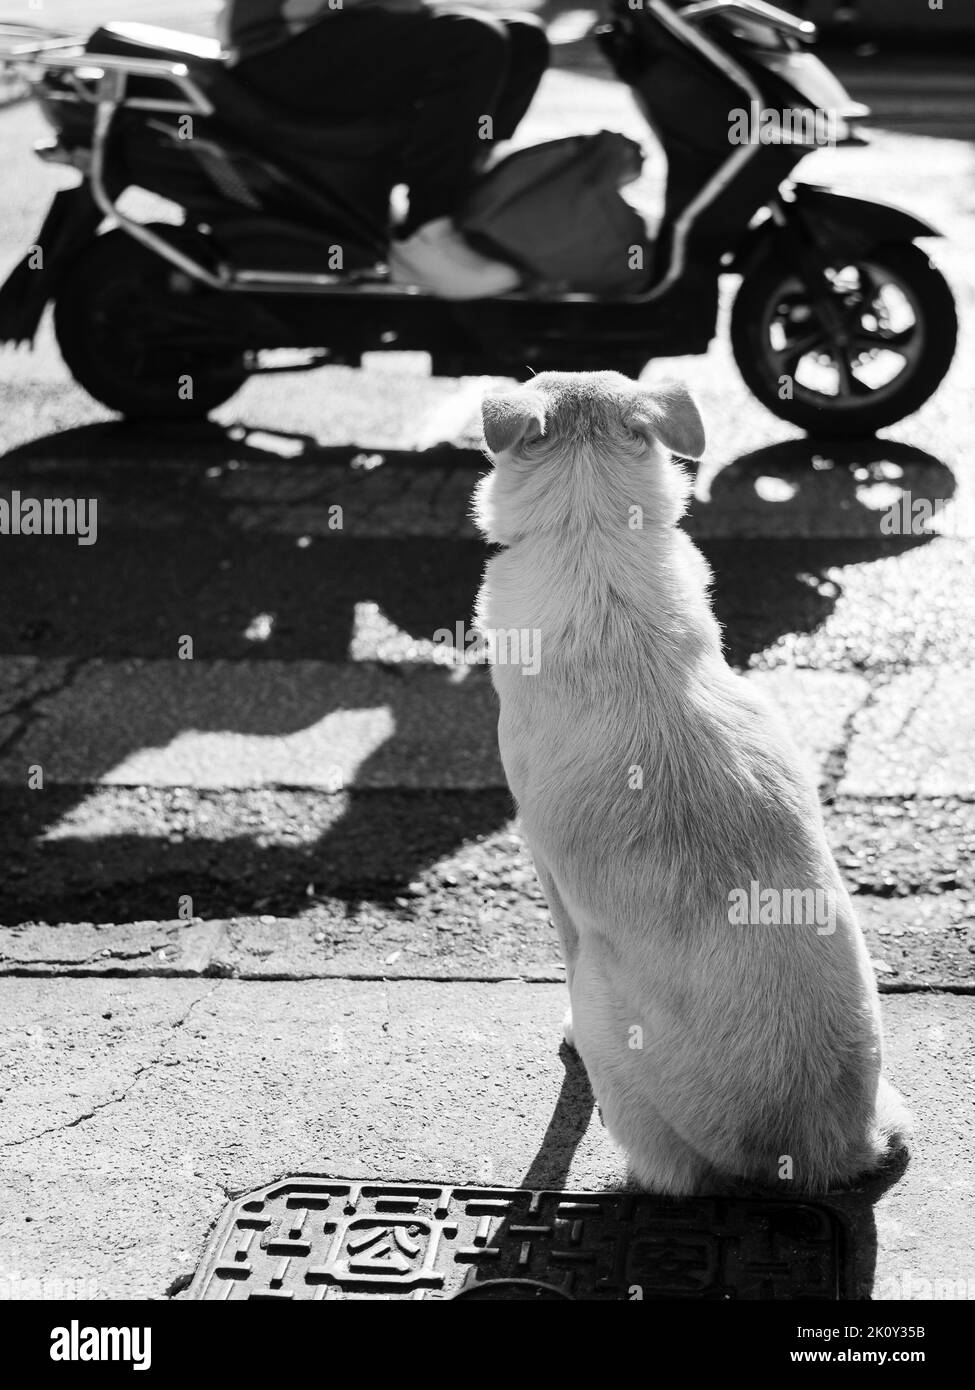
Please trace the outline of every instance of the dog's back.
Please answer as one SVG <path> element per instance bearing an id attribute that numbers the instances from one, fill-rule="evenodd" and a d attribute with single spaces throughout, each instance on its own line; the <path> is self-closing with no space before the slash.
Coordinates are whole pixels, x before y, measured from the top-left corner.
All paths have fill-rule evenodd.
<path id="1" fill-rule="evenodd" d="M 663 448 L 698 457 L 704 435 L 691 400 L 679 388 L 651 397 L 615 373 L 579 377 L 544 376 L 485 411 L 485 434 L 499 462 L 478 493 L 479 518 L 488 535 L 509 547 L 488 564 L 478 612 L 482 628 L 533 631 L 541 638 L 537 675 L 498 663 L 492 671 L 501 699 L 499 737 L 505 769 L 566 952 L 575 1037 L 609 1130 L 626 1149 L 639 1179 L 658 1191 L 689 1192 L 731 1176 L 811 1191 L 849 1180 L 876 1163 L 903 1114 L 894 1095 L 877 1108 L 881 1055 L 876 991 L 862 939 L 824 836 L 816 792 L 778 718 L 749 683 L 726 667 L 707 597 L 708 567 L 676 522 L 686 503 L 686 479 Z M 770 902 L 830 903 L 829 920 L 771 924 L 734 920 L 729 906 L 742 893 L 752 909 L 758 893 Z"/>

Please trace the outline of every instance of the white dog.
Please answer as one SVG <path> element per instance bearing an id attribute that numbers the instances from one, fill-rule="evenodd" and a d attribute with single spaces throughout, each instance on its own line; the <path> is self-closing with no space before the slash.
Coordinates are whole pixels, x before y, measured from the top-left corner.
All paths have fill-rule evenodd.
<path id="1" fill-rule="evenodd" d="M 695 403 L 679 383 L 646 390 L 617 373 L 541 374 L 524 387 L 484 399 L 482 426 L 496 468 L 478 484 L 475 516 L 488 539 L 506 548 L 488 562 L 476 619 L 494 652 L 492 675 L 500 699 L 499 744 L 507 778 L 564 951 L 571 1005 L 565 1032 L 585 1063 L 607 1130 L 626 1151 L 637 1181 L 656 1193 L 687 1194 L 745 1182 L 791 1192 L 826 1191 L 876 1167 L 909 1120 L 901 1100 L 881 1077 L 881 1032 L 875 983 L 859 927 L 826 841 L 816 789 L 779 718 L 750 683 L 727 667 L 708 595 L 710 568 L 677 523 L 687 504 L 690 483 L 670 453 L 697 459 L 704 450 L 704 431 Z M 520 640 L 531 641 L 536 663 L 530 669 L 516 658 Z"/>

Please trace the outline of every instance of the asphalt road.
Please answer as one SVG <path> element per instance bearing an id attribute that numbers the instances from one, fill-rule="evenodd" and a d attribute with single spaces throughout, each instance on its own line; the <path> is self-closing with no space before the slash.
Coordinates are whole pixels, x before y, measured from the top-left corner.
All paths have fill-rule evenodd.
<path id="1" fill-rule="evenodd" d="M 120 424 L 69 380 L 46 326 L 34 353 L 0 353 L 0 447 L 4 487 L 99 498 L 99 541 L 85 549 L 60 536 L 1 540 L 0 674 L 6 701 L 0 727 L 0 841 L 8 872 L 0 896 L 11 971 L 177 973 L 187 950 L 177 904 L 192 897 L 195 933 L 211 973 L 258 975 L 365 973 L 558 976 L 556 945 L 495 764 L 485 672 L 469 672 L 461 700 L 433 656 L 433 632 L 468 620 L 485 553 L 466 516 L 479 468 L 477 404 L 485 382 L 433 380 L 416 358 L 254 380 L 205 427 L 167 431 Z M 970 334 L 975 287 L 975 137 L 960 68 L 952 59 L 844 59 L 841 67 L 879 112 L 869 149 L 817 151 L 802 176 L 907 206 L 944 229 L 932 249 L 956 292 L 964 332 L 949 380 L 922 410 L 873 441 L 817 442 L 776 421 L 747 395 L 727 348 L 727 286 L 720 335 L 705 358 L 652 362 L 647 377 L 682 374 L 697 394 L 711 435 L 689 524 L 717 571 L 715 599 L 736 664 L 783 681 L 783 699 L 796 699 L 795 673 L 820 679 L 808 707 L 837 698 L 838 730 L 819 748 L 830 835 L 862 906 L 883 985 L 968 985 L 975 979 L 971 726 L 962 719 L 975 631 L 971 561 L 975 355 Z M 578 39 L 587 13 L 553 8 L 561 44 L 525 138 L 610 126 L 642 134 L 633 104 Z M 0 108 L 0 273 L 20 257 L 64 175 L 41 166 L 30 152 L 44 125 L 29 104 Z M 872 722 L 887 698 L 905 729 L 947 671 L 934 706 L 944 776 L 924 782 L 923 762 L 892 781 L 890 747 L 868 748 Z M 877 515 L 899 488 L 949 504 L 943 537 L 882 537 Z M 207 29 L 212 5 L 125 5 L 125 15 Z M 306 771 L 334 737 L 342 785 L 330 790 Z M 175 658 L 177 640 L 190 633 L 200 674 L 189 697 Z M 87 25 L 101 6 L 47 4 L 45 22 Z M 25 767 L 41 760 L 50 773 L 43 791 L 24 790 Z M 328 530 L 328 508 L 345 507 L 343 534 Z M 325 744 L 303 745 L 302 731 L 323 727 Z M 858 781 L 845 780 L 852 752 L 863 762 Z M 37 11 L 7 6 L 3 17 L 37 19 Z"/>

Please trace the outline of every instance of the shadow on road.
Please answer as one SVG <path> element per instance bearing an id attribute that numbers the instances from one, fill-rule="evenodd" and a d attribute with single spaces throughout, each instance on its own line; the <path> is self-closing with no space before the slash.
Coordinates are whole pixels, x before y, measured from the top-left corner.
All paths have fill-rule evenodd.
<path id="1" fill-rule="evenodd" d="M 715 571 L 714 602 L 730 662 L 741 667 L 785 634 L 814 631 L 833 611 L 841 591 L 831 572 L 844 566 L 862 564 L 924 545 L 933 537 L 926 533 L 884 534 L 884 515 L 897 505 L 915 504 L 935 510 L 955 494 L 955 478 L 950 469 L 934 456 L 905 444 L 877 439 L 847 441 L 800 438 L 773 445 L 733 459 L 713 480 L 706 499 L 692 503 L 687 526 Z M 756 569 L 754 551 L 743 557 L 742 542 L 761 542 L 760 569 Z M 728 536 L 728 517 L 734 517 L 734 536 Z"/>
<path id="2" fill-rule="evenodd" d="M 447 450 L 424 457 L 410 472 L 441 468 L 448 514 L 461 538 L 335 535 L 302 549 L 292 522 L 279 533 L 240 515 L 247 467 L 285 467 L 275 450 L 261 450 L 209 424 L 182 437 L 183 454 L 199 460 L 198 472 L 158 462 L 159 436 L 124 425 L 100 425 L 21 447 L 3 459 L 4 485 L 34 496 L 96 496 L 107 519 L 94 546 L 79 547 L 68 537 L 6 537 L 0 551 L 0 652 L 41 659 L 39 676 L 59 657 L 74 667 L 92 659 L 173 661 L 180 634 L 193 634 L 196 662 L 347 661 L 358 602 L 371 601 L 398 630 L 419 641 L 470 616 L 487 550 L 463 532 L 478 456 Z M 410 767 L 409 730 L 420 727 L 408 667 L 392 668 L 388 704 L 394 736 L 367 757 L 346 797 L 292 789 L 292 812 L 317 832 L 274 837 L 274 813 L 260 793 L 236 793 L 249 816 L 214 833 L 197 820 L 175 837 L 170 823 L 129 833 L 125 825 L 47 836 L 112 768 L 141 749 L 165 747 L 189 729 L 278 737 L 317 725 L 332 709 L 309 674 L 270 698 L 225 680 L 209 701 L 155 697 L 150 678 L 105 674 L 103 707 L 79 710 L 79 726 L 61 741 L 76 778 L 51 777 L 43 793 L 5 783 L 0 789 L 6 874 L 0 892 L 0 921 L 107 921 L 172 920 L 179 894 L 192 894 L 197 915 L 213 918 L 253 914 L 298 915 L 310 906 L 306 889 L 347 904 L 390 901 L 421 873 L 464 843 L 502 828 L 513 810 L 505 790 L 434 790 L 436 775 L 420 779 L 418 790 L 361 789 L 361 783 L 408 786 L 389 777 L 390 768 Z M 874 487 L 936 501 L 950 497 L 955 483 L 949 470 L 929 454 L 887 441 L 824 444 L 795 440 L 736 459 L 713 479 L 709 497 L 695 503 L 688 523 L 715 569 L 715 599 L 730 658 L 741 666 L 785 634 L 813 631 L 830 614 L 840 590 L 826 575 L 837 566 L 866 563 L 925 543 L 926 536 L 882 536 Z M 347 499 L 354 515 L 368 516 L 370 502 L 395 508 L 395 489 L 405 485 L 394 464 L 365 473 L 351 465 L 352 450 L 322 450 L 306 439 L 292 438 L 286 488 L 275 504 L 285 512 Z M 466 699 L 486 699 L 484 670 L 455 686 L 443 669 L 446 712 L 463 738 Z M 257 613 L 275 615 L 271 639 L 257 644 L 243 635 Z M 216 490 L 207 470 L 234 466 L 231 487 Z M 0 725 L 7 749 L 21 737 L 23 720 Z M 201 794 L 219 823 L 221 792 Z M 26 728 L 35 713 L 25 700 Z"/>

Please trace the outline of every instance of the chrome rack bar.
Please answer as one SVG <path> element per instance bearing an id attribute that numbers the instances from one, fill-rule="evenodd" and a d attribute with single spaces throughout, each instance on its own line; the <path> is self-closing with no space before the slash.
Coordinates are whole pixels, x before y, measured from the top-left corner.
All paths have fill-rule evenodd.
<path id="1" fill-rule="evenodd" d="M 84 40 L 77 37 L 58 37 L 36 42 L 17 43 L 10 47 L 4 46 L 4 35 L 0 25 L 0 61 L 28 61 L 36 56 L 39 60 L 45 54 L 73 48 L 83 52 Z"/>
<path id="2" fill-rule="evenodd" d="M 766 24 L 780 32 L 789 34 L 805 42 L 814 42 L 818 36 L 817 25 L 811 21 L 801 20 L 785 11 L 762 0 L 697 0 L 697 2 L 684 7 L 680 13 L 682 19 L 697 22 L 719 13 L 734 14 Z"/>
<path id="3" fill-rule="evenodd" d="M 72 71 L 100 84 L 114 74 L 122 79 L 115 102 L 133 109 L 152 110 L 209 116 L 213 114 L 214 107 L 192 76 L 186 64 L 161 60 L 83 52 L 67 53 L 45 50 L 19 55 L 17 62 L 49 70 Z M 182 94 L 184 100 L 149 97 L 127 97 L 125 80 L 129 77 L 141 77 L 169 82 Z M 101 101 L 100 95 L 89 98 L 94 102 Z"/>
<path id="4" fill-rule="evenodd" d="M 194 279 L 201 281 L 216 289 L 225 288 L 230 273 L 223 267 L 215 274 L 176 248 L 149 228 L 120 212 L 105 187 L 105 155 L 108 137 L 115 114 L 125 102 L 127 78 L 131 75 L 144 75 L 147 68 L 152 69 L 148 76 L 170 75 L 179 85 L 181 76 L 187 75 L 184 65 L 163 63 L 152 60 L 123 60 L 117 64 L 106 64 L 103 57 L 97 63 L 103 70 L 98 80 L 89 177 L 93 197 L 100 210 L 136 240 Z M 200 114 L 209 114 L 213 106 L 199 93 L 205 106 L 197 108 Z M 170 69 L 165 75 L 158 72 L 159 68 Z M 133 72 L 132 63 L 138 64 L 138 72 Z"/>

